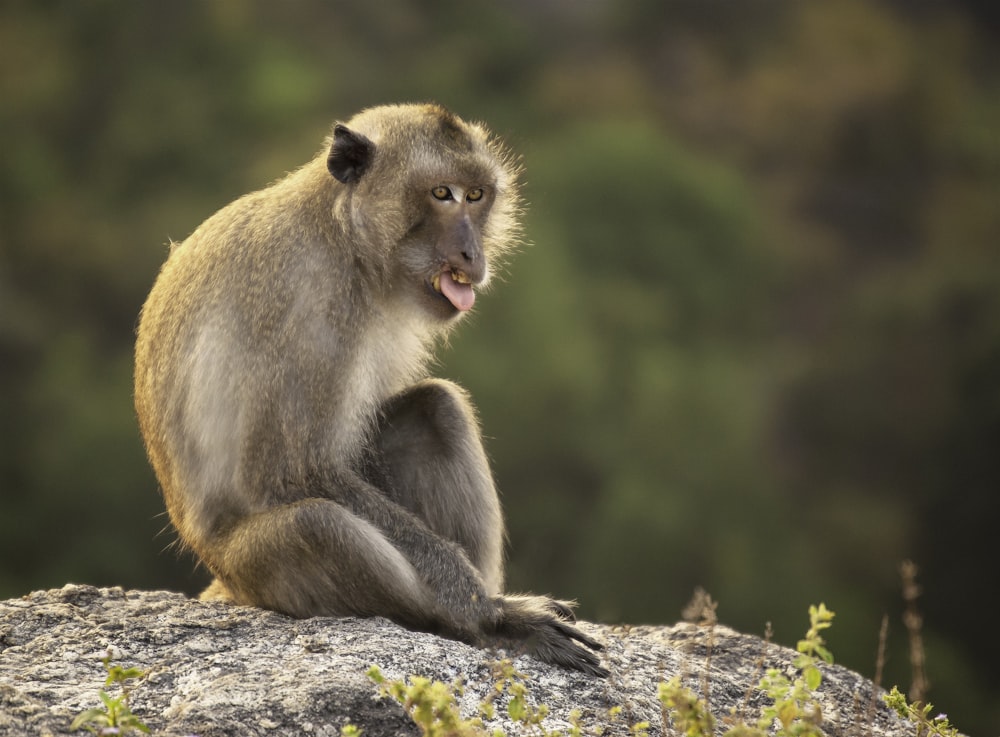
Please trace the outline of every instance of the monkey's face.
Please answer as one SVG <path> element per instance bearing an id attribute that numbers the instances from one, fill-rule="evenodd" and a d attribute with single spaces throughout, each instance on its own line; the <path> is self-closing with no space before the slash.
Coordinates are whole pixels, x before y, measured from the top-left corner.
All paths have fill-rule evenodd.
<path id="1" fill-rule="evenodd" d="M 490 142 L 488 135 L 481 127 L 469 125 L 437 106 L 399 106 L 363 112 L 346 125 L 336 125 L 327 165 L 335 179 L 347 186 L 353 208 L 351 222 L 360 225 L 355 232 L 385 254 L 393 293 L 414 303 L 433 320 L 449 322 L 472 309 L 477 291 L 486 285 L 490 275 L 491 259 L 511 246 L 517 227 L 514 216 L 517 198 L 513 189 L 517 171 Z"/>
<path id="2" fill-rule="evenodd" d="M 410 292 L 431 315 L 447 321 L 473 308 L 477 289 L 484 287 L 490 275 L 488 256 L 484 248 L 483 230 L 494 199 L 495 186 L 470 178 L 415 186 L 417 211 L 415 222 L 399 245 L 396 288 Z"/>

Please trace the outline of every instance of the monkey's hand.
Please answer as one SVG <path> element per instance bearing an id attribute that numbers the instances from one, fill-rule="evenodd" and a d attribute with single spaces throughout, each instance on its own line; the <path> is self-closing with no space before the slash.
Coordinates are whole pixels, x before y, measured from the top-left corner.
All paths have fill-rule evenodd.
<path id="1" fill-rule="evenodd" d="M 570 603 L 537 596 L 519 596 L 505 595 L 496 599 L 501 605 L 500 619 L 496 625 L 492 644 L 516 650 L 521 649 L 544 661 L 580 671 L 598 677 L 607 677 L 609 672 L 602 666 L 595 651 L 603 649 L 602 645 L 569 623 L 574 620 Z"/>

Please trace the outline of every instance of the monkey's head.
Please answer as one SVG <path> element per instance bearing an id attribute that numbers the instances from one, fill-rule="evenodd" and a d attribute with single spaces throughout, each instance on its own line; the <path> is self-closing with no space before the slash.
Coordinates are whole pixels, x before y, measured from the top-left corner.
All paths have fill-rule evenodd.
<path id="1" fill-rule="evenodd" d="M 482 126 L 465 122 L 438 105 L 401 105 L 372 108 L 335 127 L 327 156 L 328 171 L 340 184 L 341 218 L 364 251 L 388 266 L 389 288 L 419 304 L 431 316 L 447 323 L 472 308 L 477 290 L 485 287 L 506 252 L 516 245 L 519 237 L 517 180 L 518 168 L 509 154 Z"/>

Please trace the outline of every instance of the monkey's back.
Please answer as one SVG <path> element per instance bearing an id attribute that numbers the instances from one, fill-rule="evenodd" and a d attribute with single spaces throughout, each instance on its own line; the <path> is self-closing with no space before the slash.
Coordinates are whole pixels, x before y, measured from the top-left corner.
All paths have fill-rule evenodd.
<path id="1" fill-rule="evenodd" d="M 141 430 L 172 519 L 184 542 L 196 549 L 213 528 L 271 505 L 298 488 L 288 482 L 304 478 L 310 467 L 356 453 L 362 443 L 374 402 L 369 396 L 361 405 L 345 390 L 360 380 L 387 385 L 378 392 L 386 395 L 397 382 L 372 367 L 391 365 L 373 346 L 386 345 L 413 355 L 412 364 L 421 364 L 422 346 L 400 346 L 396 327 L 374 340 L 360 341 L 363 326 L 393 323 L 373 308 L 367 295 L 374 289 L 356 254 L 336 243 L 335 197 L 322 161 L 315 161 L 268 188 L 242 197 L 214 214 L 170 253 L 141 312 L 136 345 L 135 400 Z"/>

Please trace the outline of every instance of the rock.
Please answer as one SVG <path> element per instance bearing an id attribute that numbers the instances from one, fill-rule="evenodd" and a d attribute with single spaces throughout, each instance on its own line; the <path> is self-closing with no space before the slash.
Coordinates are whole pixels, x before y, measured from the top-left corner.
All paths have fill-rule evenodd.
<path id="1" fill-rule="evenodd" d="M 475 716 L 483 699 L 494 690 L 496 654 L 432 635 L 408 631 L 384 619 L 324 618 L 297 620 L 263 610 L 188 599 L 181 594 L 71 585 L 0 603 L 0 735 L 67 735 L 74 716 L 100 704 L 97 695 L 106 675 L 101 659 L 111 647 L 117 665 L 149 671 L 131 693 L 131 709 L 157 737 L 277 735 L 337 736 L 347 722 L 360 727 L 365 737 L 420 734 L 398 703 L 378 696 L 378 689 L 364 674 L 373 663 L 388 677 L 395 680 L 414 674 L 450 683 L 461 677 L 465 690 L 459 701 L 464 717 Z M 547 705 L 546 729 L 567 731 L 570 711 L 580 710 L 585 735 L 603 726 L 605 735 L 626 735 L 630 723 L 649 721 L 651 735 L 663 734 L 656 684 L 678 673 L 700 695 L 706 687 L 711 708 L 719 720 L 735 709 L 753 722 L 767 697 L 751 688 L 767 667 L 789 668 L 794 652 L 720 626 L 613 627 L 582 623 L 580 628 L 607 644 L 602 658 L 613 674 L 603 681 L 514 654 L 514 667 L 526 676 L 530 703 Z M 911 735 L 914 729 L 876 701 L 869 714 L 873 686 L 868 680 L 842 667 L 824 665 L 821 692 L 825 732 L 830 735 Z M 525 729 L 499 717 L 486 726 L 519 735 Z M 612 720 L 607 710 L 622 706 L 621 716 Z M 506 716 L 503 697 L 498 698 L 497 714 Z"/>

